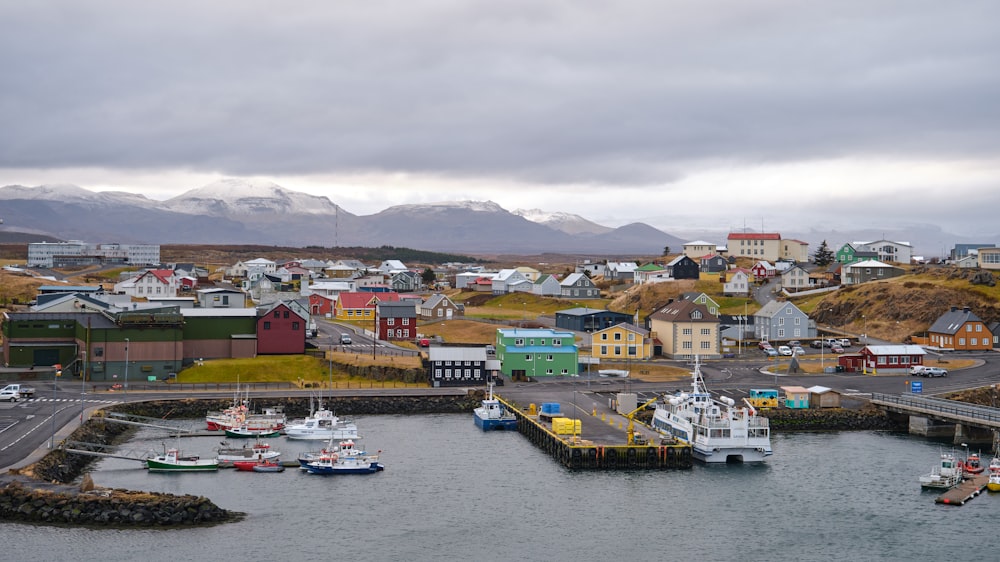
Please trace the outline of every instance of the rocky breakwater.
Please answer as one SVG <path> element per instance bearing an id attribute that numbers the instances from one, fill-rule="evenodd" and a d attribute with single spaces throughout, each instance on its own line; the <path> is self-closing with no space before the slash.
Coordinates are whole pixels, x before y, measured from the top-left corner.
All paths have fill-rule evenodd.
<path id="1" fill-rule="evenodd" d="M 907 430 L 906 418 L 891 415 L 873 406 L 865 406 L 859 409 L 841 408 L 807 409 L 788 409 L 784 408 L 765 410 L 761 414 L 770 419 L 770 427 L 776 431 L 903 431 Z"/>
<path id="2" fill-rule="evenodd" d="M 43 489 L 14 480 L 0 490 L 0 520 L 36 523 L 110 527 L 142 527 L 216 524 L 240 519 L 242 515 L 218 507 L 206 498 L 187 495 L 181 496 L 167 494 L 100 489 L 90 491 Z"/>

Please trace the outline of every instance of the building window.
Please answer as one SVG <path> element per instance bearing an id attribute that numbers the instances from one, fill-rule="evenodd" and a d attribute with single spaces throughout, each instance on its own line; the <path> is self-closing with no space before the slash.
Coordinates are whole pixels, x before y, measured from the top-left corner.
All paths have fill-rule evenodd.
<path id="1" fill-rule="evenodd" d="M 622 337 L 621 338 L 622 334 L 620 332 L 616 332 L 614 335 L 614 340 L 617 341 L 621 341 Z"/>
<path id="2" fill-rule="evenodd" d="M 628 348 L 628 355 L 631 356 L 636 356 L 637 354 L 637 346 L 633 345 L 629 345 Z"/>
<path id="3" fill-rule="evenodd" d="M 692 328 L 683 328 L 682 331 L 682 335 L 690 335 L 694 332 L 692 332 Z"/>
<path id="4" fill-rule="evenodd" d="M 711 342 L 707 341 L 702 341 L 701 344 L 700 343 L 702 349 L 710 349 L 711 347 Z"/>
<path id="5" fill-rule="evenodd" d="M 605 356 L 608 354 L 608 349 L 606 345 L 602 345 L 601 347 L 600 345 L 600 355 Z"/>
<path id="6" fill-rule="evenodd" d="M 711 334 L 711 329 L 709 328 L 702 328 L 700 331 L 701 335 L 706 335 L 706 336 Z"/>
<path id="7" fill-rule="evenodd" d="M 684 349 L 688 350 L 692 349 L 692 342 L 688 341 L 684 341 L 683 343 L 682 341 L 682 349 Z"/>
<path id="8" fill-rule="evenodd" d="M 614 345 L 614 355 L 616 356 L 620 356 L 621 354 L 621 346 L 616 345 L 615 347 Z"/>
<path id="9" fill-rule="evenodd" d="M 299 329 L 299 322 L 292 322 L 292 330 L 294 331 L 298 331 Z"/>
<path id="10" fill-rule="evenodd" d="M 266 330 L 270 330 L 271 326 L 271 324 L 269 321 L 265 321 L 264 324 L 264 329 Z"/>
<path id="11" fill-rule="evenodd" d="M 393 318 L 388 318 L 387 320 L 387 324 L 388 326 L 392 326 L 395 325 L 395 319 Z"/>

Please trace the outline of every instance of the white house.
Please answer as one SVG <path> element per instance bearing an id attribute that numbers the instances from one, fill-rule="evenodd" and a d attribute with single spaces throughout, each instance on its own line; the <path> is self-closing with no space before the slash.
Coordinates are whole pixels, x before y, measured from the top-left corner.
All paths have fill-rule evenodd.
<path id="1" fill-rule="evenodd" d="M 495 295 L 505 294 L 515 292 L 531 292 L 532 283 L 525 278 L 524 275 L 515 269 L 501 269 L 492 279 L 492 293 Z"/>
<path id="2" fill-rule="evenodd" d="M 912 246 L 907 242 L 883 240 L 877 240 L 868 242 L 858 241 L 851 244 L 857 251 L 875 252 L 877 255 L 877 260 L 883 262 L 891 262 L 907 264 L 911 263 L 913 250 Z"/>
<path id="3" fill-rule="evenodd" d="M 723 287 L 723 294 L 727 296 L 748 296 L 750 293 L 750 273 L 747 269 L 738 268 L 732 270 L 727 273 L 727 279 Z"/>
<path id="4" fill-rule="evenodd" d="M 698 261 L 704 256 L 712 254 L 716 254 L 717 245 L 713 243 L 701 240 L 684 243 L 683 245 L 683 254 L 694 260 Z"/>
<path id="5" fill-rule="evenodd" d="M 177 295 L 179 281 L 172 270 L 157 269 L 144 271 L 126 281 L 117 283 L 114 288 L 115 293 L 127 295 L 131 297 L 143 298 L 150 297 L 176 297 Z"/>

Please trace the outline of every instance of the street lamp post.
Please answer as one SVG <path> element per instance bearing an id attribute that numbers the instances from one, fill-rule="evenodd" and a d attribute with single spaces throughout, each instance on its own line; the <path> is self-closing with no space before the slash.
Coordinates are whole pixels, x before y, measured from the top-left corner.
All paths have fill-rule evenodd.
<path id="1" fill-rule="evenodd" d="M 82 350 L 81 379 L 81 395 L 80 422 L 83 422 L 84 407 L 86 390 L 85 392 L 86 382 L 87 352 Z"/>
<path id="2" fill-rule="evenodd" d="M 129 338 L 125 338 L 125 357 L 124 380 L 123 390 L 124 396 L 124 402 L 128 403 L 127 402 L 128 378 L 129 354 L 129 345 L 130 341 Z"/>

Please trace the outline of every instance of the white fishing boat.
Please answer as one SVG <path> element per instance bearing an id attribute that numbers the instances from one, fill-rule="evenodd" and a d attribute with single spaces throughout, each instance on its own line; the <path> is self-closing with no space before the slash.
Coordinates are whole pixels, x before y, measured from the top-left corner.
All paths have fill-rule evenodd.
<path id="1" fill-rule="evenodd" d="M 240 447 L 235 447 L 231 446 L 226 442 L 222 442 L 220 447 L 217 450 L 218 454 L 216 458 L 223 465 L 228 465 L 235 462 L 256 460 L 259 461 L 267 461 L 277 459 L 281 453 L 271 450 L 269 443 L 257 442 L 252 445 L 247 445 Z"/>
<path id="2" fill-rule="evenodd" d="M 215 471 L 219 468 L 219 463 L 217 459 L 202 459 L 197 456 L 183 456 L 177 448 L 165 449 L 163 453 L 151 456 L 146 459 L 146 463 L 147 467 L 150 472 L 194 472 Z"/>
<path id="3" fill-rule="evenodd" d="M 331 440 L 354 439 L 358 438 L 357 426 L 351 422 L 342 420 L 330 410 L 324 408 L 320 401 L 319 409 L 315 410 L 311 415 L 303 420 L 291 423 L 285 426 L 284 430 L 285 434 L 289 439 L 312 440 Z"/>
<path id="4" fill-rule="evenodd" d="M 690 393 L 682 392 L 657 402 L 651 424 L 656 431 L 666 438 L 691 445 L 693 457 L 706 463 L 761 462 L 772 453 L 770 438 L 769 420 L 759 414 L 753 406 L 744 400 L 745 406 L 736 406 L 734 399 L 723 396 L 715 400 L 705 387 L 700 370 L 700 365 L 696 355 L 692 378 L 692 389 Z"/>
<path id="5" fill-rule="evenodd" d="M 368 474 L 384 470 L 384 466 L 378 462 L 380 451 L 376 454 L 370 454 L 363 450 L 356 447 L 354 441 L 350 440 L 340 441 L 339 446 L 318 458 L 304 464 L 300 458 L 301 468 L 312 474 L 330 475 L 335 474 Z"/>
<path id="6" fill-rule="evenodd" d="M 517 417 L 511 412 L 497 399 L 493 396 L 493 383 L 490 381 L 488 398 L 481 401 L 481 406 L 474 409 L 474 420 L 476 425 L 485 431 L 497 429 L 502 430 L 508 429 L 517 430 Z"/>
<path id="7" fill-rule="evenodd" d="M 988 468 L 989 472 L 989 478 L 987 484 L 987 489 L 991 492 L 1000 492 L 1000 457 L 994 456 L 990 463 Z"/>
<path id="8" fill-rule="evenodd" d="M 950 489 L 963 481 L 963 463 L 959 460 L 951 453 L 942 453 L 940 456 L 940 463 L 932 468 L 930 473 L 918 477 L 922 488 L 941 489 Z"/>

